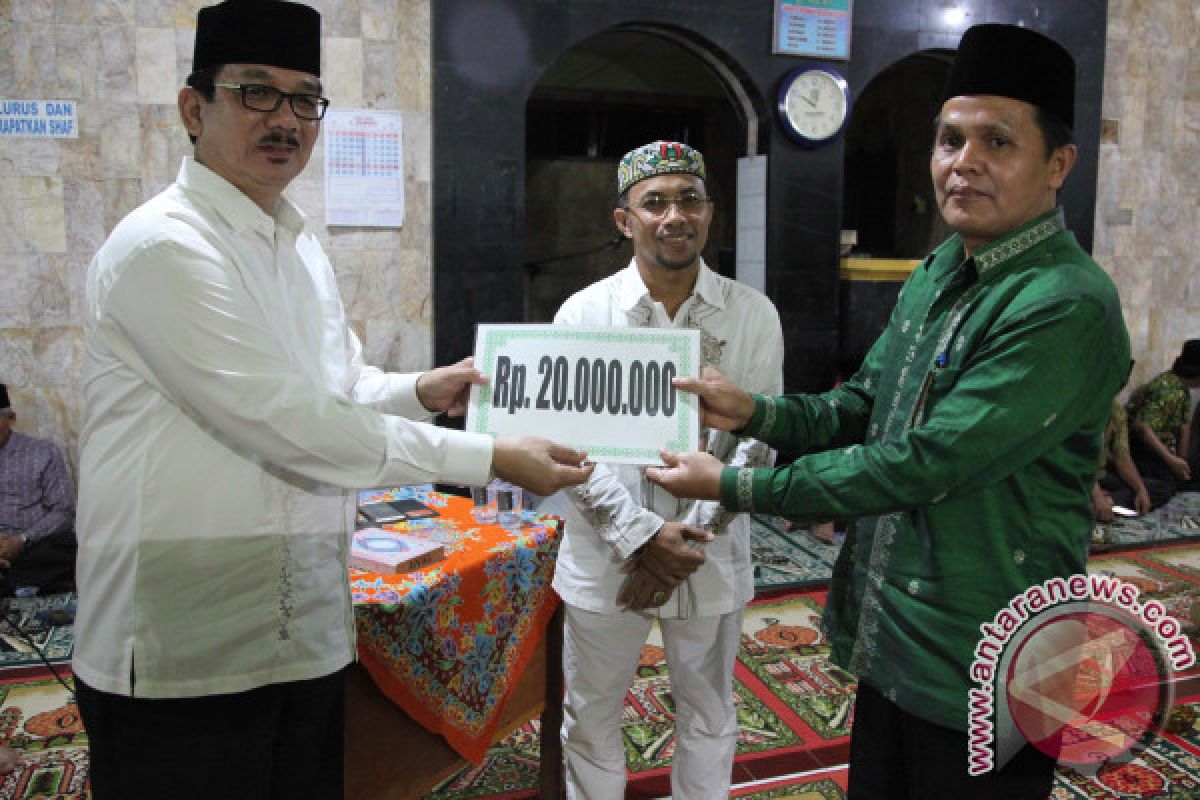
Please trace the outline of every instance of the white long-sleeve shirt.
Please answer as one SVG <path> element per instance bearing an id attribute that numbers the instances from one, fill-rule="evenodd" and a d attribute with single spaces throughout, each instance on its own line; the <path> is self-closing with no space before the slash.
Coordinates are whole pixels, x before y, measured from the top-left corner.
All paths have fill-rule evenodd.
<path id="1" fill-rule="evenodd" d="M 567 604 L 604 614 L 618 610 L 617 596 L 627 576 L 620 568 L 667 521 L 685 522 L 718 534 L 706 548 L 706 561 L 658 612 L 661 616 L 704 616 L 728 613 L 752 599 L 754 583 L 747 518 L 724 511 L 718 502 L 679 500 L 645 480 L 643 467 L 599 463 L 587 484 L 563 491 L 548 500 L 542 510 L 564 516 L 566 525 L 552 585 Z M 782 391 L 783 340 L 778 314 L 770 300 L 752 288 L 716 274 L 702 262 L 694 289 L 672 319 L 650 295 L 633 261 L 628 267 L 576 293 L 565 302 L 554 319 L 557 324 L 587 326 L 693 328 L 701 331 L 702 364 L 718 368 L 738 386 L 749 391 L 776 395 Z M 707 451 L 733 466 L 769 466 L 774 454 L 757 440 L 741 440 L 726 431 L 706 430 Z"/>
<path id="2" fill-rule="evenodd" d="M 353 658 L 354 630 L 346 566 L 356 487 L 434 481 L 480 484 L 488 478 L 491 438 L 443 429 L 405 418 L 428 418 L 416 395 L 416 375 L 391 375 L 363 364 L 360 344 L 348 326 L 331 266 L 300 211 L 284 198 L 269 216 L 229 182 L 187 157 L 175 184 L 128 215 L 111 234 L 88 268 L 86 293 L 84 402 L 77 529 L 79 600 L 74 669 L 87 684 L 104 691 L 149 698 L 223 693 L 328 674 Z"/>

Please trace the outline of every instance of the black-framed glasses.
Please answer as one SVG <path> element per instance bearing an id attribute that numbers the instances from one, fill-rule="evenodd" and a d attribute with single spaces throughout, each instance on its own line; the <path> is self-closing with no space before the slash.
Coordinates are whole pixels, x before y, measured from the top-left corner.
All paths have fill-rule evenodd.
<path id="1" fill-rule="evenodd" d="M 662 216 L 668 212 L 669 208 L 673 205 L 686 215 L 698 215 L 704 210 L 708 203 L 712 202 L 711 198 L 695 191 L 686 191 L 673 197 L 655 192 L 649 192 L 641 198 L 632 206 L 651 216 L 656 217 Z"/>
<path id="2" fill-rule="evenodd" d="M 271 85 L 247 83 L 214 83 L 214 87 L 227 88 L 239 92 L 244 107 L 251 110 L 267 113 L 278 111 L 285 99 L 289 102 L 292 110 L 297 118 L 309 120 L 321 120 L 330 103 L 328 99 L 316 94 L 299 92 L 295 93 L 285 92 Z"/>

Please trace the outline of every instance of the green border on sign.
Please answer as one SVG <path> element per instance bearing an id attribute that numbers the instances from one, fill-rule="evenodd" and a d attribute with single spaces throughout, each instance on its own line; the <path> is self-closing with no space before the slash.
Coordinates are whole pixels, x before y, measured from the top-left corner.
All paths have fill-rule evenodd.
<path id="1" fill-rule="evenodd" d="M 518 328 L 492 328 L 483 330 L 484 340 L 483 365 L 475 365 L 481 369 L 494 363 L 500 349 L 516 340 L 527 339 L 570 341 L 603 341 L 664 346 L 676 359 L 682 376 L 693 375 L 691 347 L 685 338 L 678 335 L 679 331 L 649 328 L 580 332 L 566 328 L 559 330 L 530 330 Z M 659 450 L 648 448 L 622 448 L 598 446 L 588 448 L 589 455 L 659 460 Z M 476 405 L 476 432 L 487 432 L 492 393 L 481 388 Z M 692 449 L 694 444 L 688 442 L 688 427 L 685 414 L 679 412 L 676 438 L 667 443 L 668 449 L 683 453 Z M 677 404 L 680 409 L 691 409 L 696 401 L 693 394 L 677 392 Z"/>

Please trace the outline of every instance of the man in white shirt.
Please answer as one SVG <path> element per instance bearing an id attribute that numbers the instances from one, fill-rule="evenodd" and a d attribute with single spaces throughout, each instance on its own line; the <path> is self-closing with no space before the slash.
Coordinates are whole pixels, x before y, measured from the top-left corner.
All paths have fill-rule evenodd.
<path id="1" fill-rule="evenodd" d="M 671 776 L 673 797 L 694 800 L 727 797 L 738 734 L 731 680 L 745 605 L 754 593 L 746 516 L 724 513 L 715 502 L 680 501 L 644 481 L 642 468 L 600 464 L 586 483 L 553 497 L 546 506 L 567 518 L 553 585 L 565 603 L 564 667 L 566 682 L 563 739 L 568 797 L 604 800 L 624 797 L 626 770 L 621 728 L 623 703 L 655 616 L 659 619 L 676 709 L 676 741 Z M 619 162 L 616 225 L 634 244 L 634 258 L 626 268 L 567 299 L 555 318 L 557 324 L 589 326 L 690 328 L 701 331 L 703 364 L 727 367 L 766 392 L 781 388 L 783 349 L 778 313 L 769 300 L 757 291 L 712 272 L 700 256 L 713 215 L 701 153 L 682 143 L 656 142 L 630 152 Z M 705 449 L 732 465 L 769 465 L 774 455 L 765 447 L 716 430 L 704 432 Z"/>
<path id="2" fill-rule="evenodd" d="M 330 264 L 300 211 L 281 193 L 307 164 L 328 102 L 320 94 L 320 14 L 295 2 L 232 0 L 198 12 L 193 73 L 178 97 L 181 119 L 196 148 L 173 185 L 123 219 L 97 254 L 87 274 L 78 569 L 79 599 L 75 661 L 79 706 L 89 735 L 93 798 L 341 798 L 342 792 L 343 667 L 354 658 L 354 623 L 346 567 L 356 487 L 435 481 L 481 485 L 493 473 L 543 494 L 587 478 L 583 455 L 541 439 L 497 440 L 411 421 L 441 411 L 462 413 L 469 386 L 485 380 L 468 361 L 416 375 L 387 374 L 363 363 L 360 344 L 348 326 Z"/>

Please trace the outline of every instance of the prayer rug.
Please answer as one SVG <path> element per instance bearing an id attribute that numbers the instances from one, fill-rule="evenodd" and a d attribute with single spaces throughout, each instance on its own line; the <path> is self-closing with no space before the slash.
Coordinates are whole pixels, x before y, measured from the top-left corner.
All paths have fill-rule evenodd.
<path id="1" fill-rule="evenodd" d="M 1092 574 L 1109 574 L 1138 588 L 1140 601 L 1155 600 L 1162 604 L 1165 610 L 1180 623 L 1181 630 L 1190 640 L 1194 651 L 1200 654 L 1200 627 L 1195 620 L 1200 613 L 1200 551 L 1200 545 L 1182 544 L 1159 547 L 1151 550 L 1135 550 L 1114 554 L 1094 556 L 1089 560 L 1088 571 Z M 1183 674 L 1194 674 L 1198 668 L 1194 667 Z"/>
<path id="2" fill-rule="evenodd" d="M 70 662 L 73 650 L 73 623 L 76 600 L 74 592 L 25 598 L 9 598 L 0 600 L 0 614 L 4 618 L 0 623 L 0 671 L 12 668 L 44 668 L 44 664 L 27 639 L 32 640 L 52 664 Z M 23 637 L 13 628 L 18 626 Z"/>
<path id="3" fill-rule="evenodd" d="M 823 591 L 765 599 L 748 606 L 742 636 L 742 648 L 735 670 L 734 690 L 740 733 L 736 760 L 750 774 L 785 774 L 845 760 L 854 685 L 852 679 L 826 661 L 828 647 L 815 628 L 824 599 Z M 665 653 L 656 625 L 645 646 L 634 683 L 626 699 L 623 732 L 629 773 L 629 797 L 648 797 L 669 794 L 669 769 L 674 750 L 674 706 L 669 690 Z M 429 800 L 513 800 L 535 796 L 538 783 L 539 728 L 536 721 L 527 722 L 490 749 L 482 765 L 465 768 L 428 795 Z"/>
<path id="4" fill-rule="evenodd" d="M 1181 492 L 1173 496 L 1167 503 L 1143 516 L 1130 518 L 1117 518 L 1113 523 L 1098 526 L 1093 539 L 1105 544 L 1121 546 L 1134 545 L 1147 545 L 1200 537 L 1200 492 Z"/>
<path id="5" fill-rule="evenodd" d="M 1164 735 L 1159 737 L 1141 754 L 1127 763 L 1107 765 L 1091 777 L 1069 768 L 1060 767 L 1049 800 L 1130 800 L 1134 798 L 1149 800 L 1192 800 L 1200 795 L 1200 749 L 1193 737 Z M 848 781 L 848 767 L 843 766 L 815 772 L 769 780 L 733 789 L 729 797 L 741 800 L 844 800 Z"/>
<path id="6" fill-rule="evenodd" d="M 751 514 L 750 530 L 752 559 L 754 566 L 755 584 L 758 591 L 824 586 L 831 578 L 833 564 L 840 549 L 840 544 L 828 544 L 816 538 L 805 528 L 788 529 L 786 519 Z"/>
<path id="7" fill-rule="evenodd" d="M 1054 788 L 1048 800 L 1112 800 L 1134 798 L 1161 800 L 1191 800 L 1200 796 L 1200 751 L 1194 741 L 1168 734 L 1161 734 L 1134 759 L 1124 763 L 1109 763 L 1090 776 L 1064 766 L 1059 766 Z"/>
<path id="8" fill-rule="evenodd" d="M 71 693 L 45 668 L 41 673 L 19 677 L 0 677 L 0 743 L 16 749 L 20 757 L 17 769 L 5 776 L 0 776 L 0 800 L 83 800 L 90 796 L 87 787 L 88 766 L 86 737 L 77 707 Z M 67 668 L 59 668 L 59 672 L 69 684 L 72 676 Z"/>

